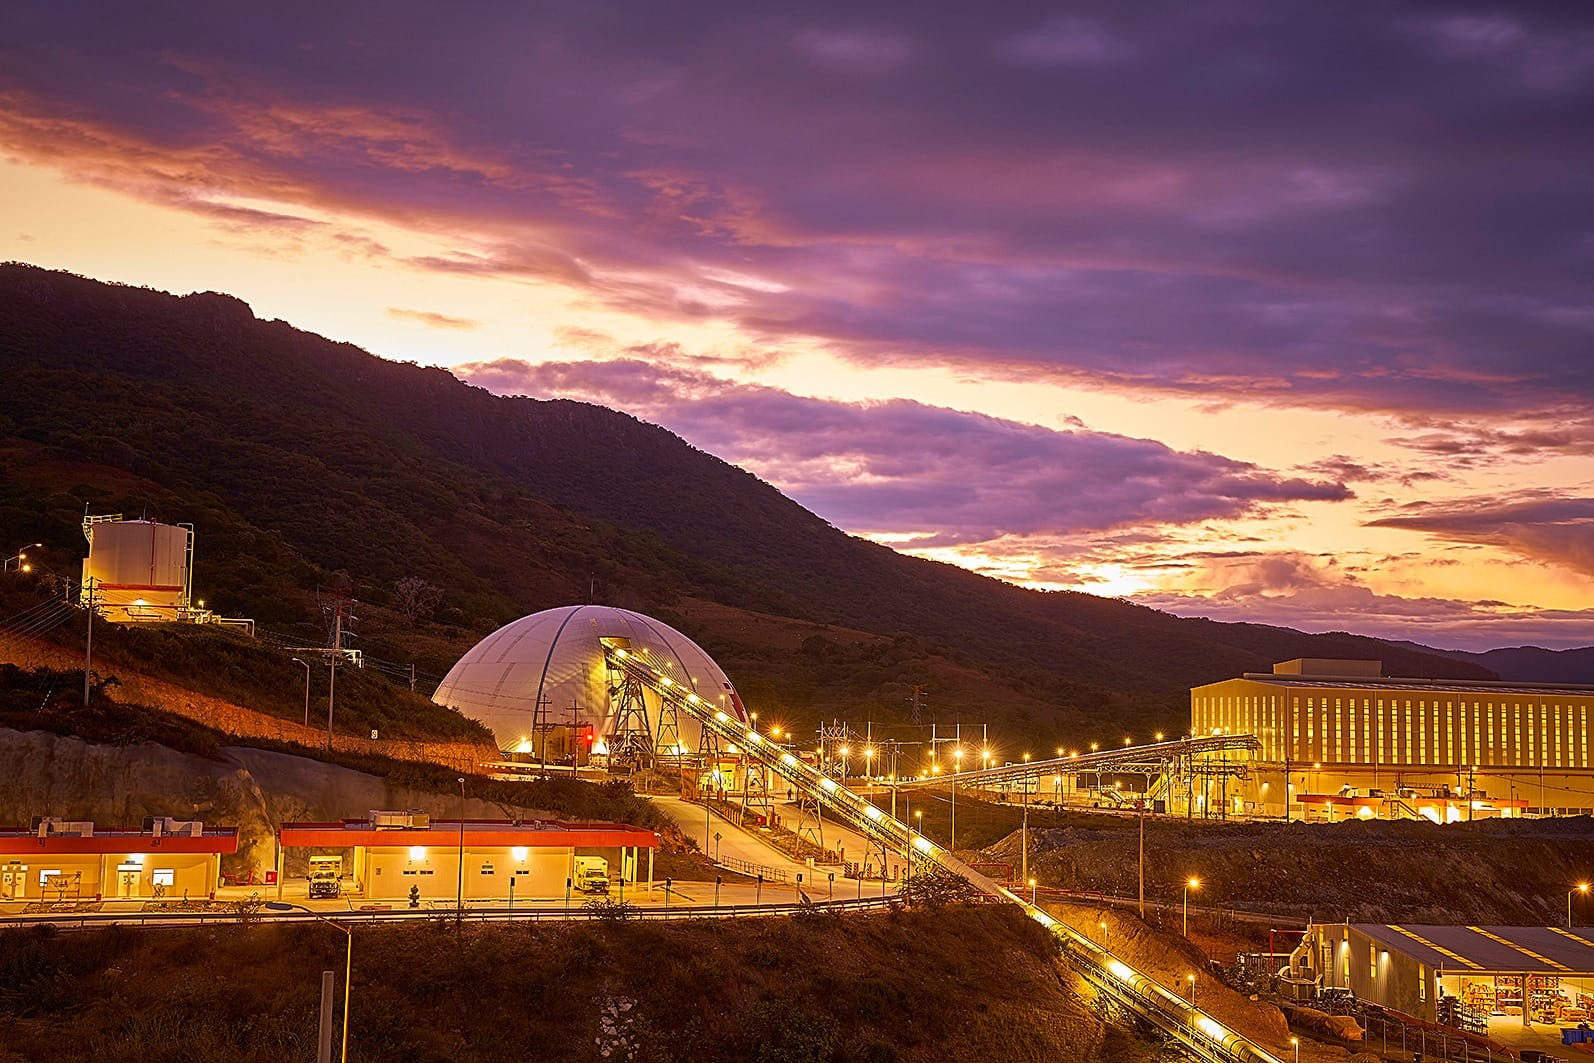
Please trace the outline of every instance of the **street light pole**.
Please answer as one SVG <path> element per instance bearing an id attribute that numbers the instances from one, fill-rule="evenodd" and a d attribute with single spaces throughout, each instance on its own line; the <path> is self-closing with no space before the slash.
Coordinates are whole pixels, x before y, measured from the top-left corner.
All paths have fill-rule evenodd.
<path id="1" fill-rule="evenodd" d="M 960 747 L 954 747 L 954 754 L 955 769 L 951 784 L 950 842 L 949 851 L 955 855 L 956 849 L 955 843 L 956 839 L 955 829 L 956 823 L 956 806 L 955 802 L 957 786 L 957 776 L 961 771 L 961 763 L 962 751 Z"/>
<path id="2" fill-rule="evenodd" d="M 1300 1053 L 1300 1043 L 1298 1037 L 1291 1037 L 1290 1040 L 1294 1055 L 1294 1063 L 1299 1063 Z"/>
<path id="3" fill-rule="evenodd" d="M 1022 778 L 1023 821 L 1021 828 L 1021 879 L 1028 879 L 1027 862 L 1027 826 L 1029 779 L 1027 775 Z M 1031 754 L 1026 751 L 1022 758 L 1027 767 Z"/>
<path id="4" fill-rule="evenodd" d="M 1201 884 L 1199 878 L 1191 877 L 1185 884 L 1183 896 L 1183 935 L 1188 938 L 1188 897 L 1190 889 L 1199 889 Z"/>
<path id="5" fill-rule="evenodd" d="M 1587 894 L 1591 888 L 1589 883 L 1585 882 L 1576 885 L 1573 890 L 1569 891 L 1567 902 L 1567 928 L 1570 930 L 1573 924 L 1572 903 L 1573 894 L 1580 892 Z"/>
<path id="6" fill-rule="evenodd" d="M 456 936 L 460 932 L 462 925 L 463 901 L 463 851 L 465 828 L 465 777 L 458 777 L 461 798 L 458 843 L 457 905 L 456 910 Z"/>
<path id="7" fill-rule="evenodd" d="M 34 548 L 42 547 L 42 543 L 36 542 L 18 549 L 17 553 L 4 559 L 4 563 L 0 567 L 0 572 L 9 571 L 11 561 L 17 562 L 18 572 L 28 572 L 32 567 L 26 564 L 27 551 Z"/>
<path id="8" fill-rule="evenodd" d="M 308 721 L 310 702 L 310 689 L 311 669 L 309 664 L 300 658 L 294 657 L 291 660 L 296 663 L 300 663 L 305 669 L 306 674 L 305 683 L 304 710 L 304 726 L 308 729 Z"/>
<path id="9" fill-rule="evenodd" d="M 346 935 L 346 959 L 340 1063 L 347 1063 L 347 1056 L 352 968 L 352 927 L 346 927 L 305 906 L 277 901 L 267 901 L 263 906 L 269 910 L 282 912 L 295 910 L 305 912 L 322 922 L 334 927 Z"/>

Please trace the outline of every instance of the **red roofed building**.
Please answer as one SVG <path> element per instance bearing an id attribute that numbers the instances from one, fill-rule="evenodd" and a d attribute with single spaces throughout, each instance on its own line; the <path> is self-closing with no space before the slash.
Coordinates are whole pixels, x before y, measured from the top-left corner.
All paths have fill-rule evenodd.
<path id="1" fill-rule="evenodd" d="M 96 828 L 92 822 L 41 818 L 30 828 L 0 828 L 0 900 L 71 900 L 207 897 L 216 889 L 220 875 L 220 856 L 238 851 L 238 833 L 235 827 L 205 827 L 200 821 L 181 821 L 165 817 L 148 819 L 142 828 Z"/>
<path id="2" fill-rule="evenodd" d="M 422 901 L 454 900 L 462 890 L 465 899 L 500 900 L 564 897 L 568 880 L 575 879 L 577 857 L 603 857 L 611 875 L 632 884 L 639 881 L 638 857 L 647 850 L 646 883 L 652 885 L 652 853 L 659 839 L 653 831 L 619 823 L 528 820 L 433 819 L 421 812 L 372 812 L 367 818 L 284 824 L 279 832 L 279 852 L 297 848 L 344 856 L 352 881 L 345 880 L 343 889 L 370 899 L 407 899 L 414 887 Z"/>

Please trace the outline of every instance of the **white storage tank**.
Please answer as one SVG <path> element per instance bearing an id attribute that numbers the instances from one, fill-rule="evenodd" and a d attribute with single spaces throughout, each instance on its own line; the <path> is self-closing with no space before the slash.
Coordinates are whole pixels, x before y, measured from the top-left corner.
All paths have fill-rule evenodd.
<path id="1" fill-rule="evenodd" d="M 85 517 L 84 528 L 90 551 L 83 564 L 82 593 L 84 604 L 96 604 L 102 617 L 119 622 L 184 620 L 189 609 L 192 572 L 193 531 L 190 525 L 170 525 L 148 520 L 126 520 L 116 517 Z"/>

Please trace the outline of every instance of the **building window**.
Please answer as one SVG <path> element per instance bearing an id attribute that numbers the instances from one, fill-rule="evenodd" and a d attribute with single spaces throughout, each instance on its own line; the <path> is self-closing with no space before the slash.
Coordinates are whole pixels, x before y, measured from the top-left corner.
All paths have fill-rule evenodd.
<path id="1" fill-rule="evenodd" d="M 1419 995 L 1419 1001 L 1427 1001 L 1427 971 L 1425 965 L 1419 964 L 1419 977 L 1418 981 Z"/>
<path id="2" fill-rule="evenodd" d="M 1381 762 L 1384 745 L 1383 733 L 1384 725 L 1384 711 L 1382 698 L 1377 700 L 1376 716 L 1373 721 L 1372 743 L 1369 749 L 1370 759 L 1375 762 Z"/>
<path id="3" fill-rule="evenodd" d="M 1561 707 L 1557 704 L 1554 708 L 1555 724 L 1555 766 L 1562 767 L 1562 749 L 1564 745 Z"/>
<path id="4" fill-rule="evenodd" d="M 1417 763 L 1428 763 L 1428 701 L 1418 701 L 1417 706 Z"/>
<path id="5" fill-rule="evenodd" d="M 1370 977 L 1376 981 L 1378 975 L 1377 953 L 1376 945 L 1369 944 L 1369 955 Z"/>
<path id="6" fill-rule="evenodd" d="M 151 874 L 151 879 L 152 885 L 170 887 L 175 885 L 175 874 L 174 869 L 154 869 Z"/>
<path id="7" fill-rule="evenodd" d="M 1342 699 L 1336 697 L 1334 708 L 1335 725 L 1334 730 L 1334 761 L 1343 762 L 1343 752 L 1344 717 Z"/>

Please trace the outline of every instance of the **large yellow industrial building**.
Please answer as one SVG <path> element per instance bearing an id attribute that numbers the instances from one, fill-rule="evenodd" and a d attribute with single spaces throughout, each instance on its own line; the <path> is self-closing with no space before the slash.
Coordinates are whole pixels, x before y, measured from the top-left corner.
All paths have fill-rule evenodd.
<path id="1" fill-rule="evenodd" d="M 1594 687 L 1384 677 L 1378 661 L 1302 659 L 1276 664 L 1272 673 L 1251 673 L 1191 690 L 1192 735 L 1253 734 L 1261 742 L 1244 779 L 1228 780 L 1221 795 L 1202 793 L 1191 798 L 1197 814 L 1254 814 L 1314 818 L 1418 816 L 1446 821 L 1496 815 L 1587 814 L 1594 810 L 1594 776 L 1588 745 L 1590 708 L 1594 706 Z"/>

